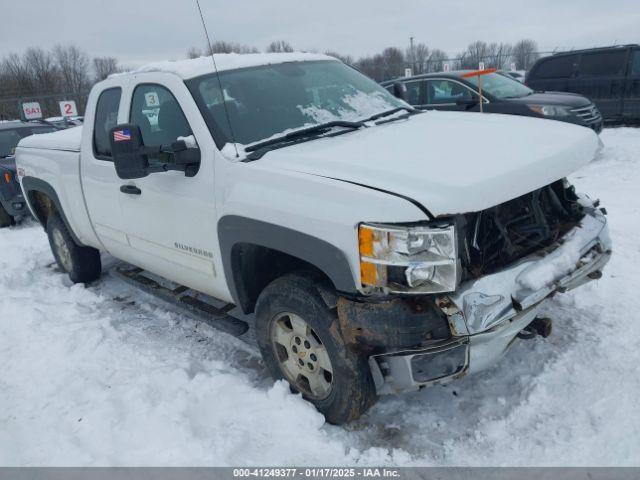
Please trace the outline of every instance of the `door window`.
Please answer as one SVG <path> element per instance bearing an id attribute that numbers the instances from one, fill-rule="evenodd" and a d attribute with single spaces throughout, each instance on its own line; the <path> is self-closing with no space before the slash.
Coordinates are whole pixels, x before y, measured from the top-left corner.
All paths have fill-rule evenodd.
<path id="1" fill-rule="evenodd" d="M 192 131 L 178 102 L 170 91 L 164 87 L 156 84 L 142 84 L 137 86 L 133 94 L 130 118 L 130 123 L 139 125 L 145 147 L 158 147 L 162 146 L 169 147 L 180 137 L 187 137 L 192 135 Z M 167 154 L 160 153 L 148 156 L 150 161 L 157 160 L 163 162 L 168 161 Z"/>
<path id="2" fill-rule="evenodd" d="M 581 76 L 611 76 L 624 74 L 627 51 L 624 50 L 609 52 L 602 52 L 583 54 L 580 63 L 580 67 L 579 71 Z"/>
<path id="3" fill-rule="evenodd" d="M 640 75 L 640 50 L 637 50 L 633 52 L 633 56 L 631 68 L 631 75 Z"/>
<path id="4" fill-rule="evenodd" d="M 471 90 L 458 82 L 447 80 L 431 80 L 426 82 L 426 90 L 427 104 L 439 105 L 446 104 L 455 104 L 457 100 L 466 99 L 472 100 L 473 94 Z"/>
<path id="5" fill-rule="evenodd" d="M 420 105 L 424 103 L 423 98 L 421 91 L 425 83 L 424 81 L 413 81 L 405 83 L 406 89 L 406 94 L 407 102 L 412 105 Z"/>
<path id="6" fill-rule="evenodd" d="M 556 57 L 552 57 L 541 62 L 538 67 L 533 73 L 532 78 L 540 79 L 567 78 L 571 76 L 574 70 L 575 65 L 577 61 L 577 55 L 563 55 Z"/>
<path id="7" fill-rule="evenodd" d="M 110 131 L 117 123 L 119 105 L 122 92 L 120 88 L 113 88 L 103 91 L 100 95 L 97 103 L 94 127 L 93 142 L 94 154 L 96 158 L 107 160 L 111 160 L 111 151 L 109 135 Z"/>

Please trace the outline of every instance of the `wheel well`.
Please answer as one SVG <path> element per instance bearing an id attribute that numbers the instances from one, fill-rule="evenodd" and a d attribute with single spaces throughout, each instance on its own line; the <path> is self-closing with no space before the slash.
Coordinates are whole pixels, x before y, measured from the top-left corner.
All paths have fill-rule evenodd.
<path id="1" fill-rule="evenodd" d="M 239 305 L 245 314 L 253 313 L 259 295 L 267 285 L 277 278 L 295 271 L 301 271 L 305 272 L 334 289 L 335 287 L 328 276 L 320 269 L 308 262 L 277 250 L 249 243 L 239 243 L 234 245 L 231 251 L 231 264 Z"/>
<path id="2" fill-rule="evenodd" d="M 45 193 L 38 191 L 30 191 L 28 194 L 29 201 L 39 222 L 45 227 L 46 227 L 47 220 L 52 213 L 58 212 L 55 202 Z"/>

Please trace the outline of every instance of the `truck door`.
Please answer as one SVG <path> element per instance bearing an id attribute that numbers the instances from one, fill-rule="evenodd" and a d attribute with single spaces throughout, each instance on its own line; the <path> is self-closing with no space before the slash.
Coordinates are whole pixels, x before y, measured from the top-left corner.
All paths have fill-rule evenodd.
<path id="1" fill-rule="evenodd" d="M 122 99 L 122 89 L 119 85 L 106 88 L 97 94 L 97 102 L 90 98 L 89 107 L 86 113 L 87 120 L 84 129 L 92 129 L 92 134 L 83 136 L 83 141 L 81 149 L 81 180 L 86 203 L 92 225 L 100 241 L 108 252 L 115 256 L 119 257 L 128 250 L 128 245 L 124 230 L 122 214 L 119 203 L 120 197 L 119 186 L 121 182 L 116 174 L 111 153 L 109 137 L 109 130 L 118 123 L 120 107 Z M 91 105 L 96 105 L 93 111 Z"/>
<path id="2" fill-rule="evenodd" d="M 622 110 L 622 106 L 628 50 L 624 49 L 615 49 L 617 50 L 599 51 L 581 54 L 581 57 L 577 76 L 571 80 L 571 92 L 582 94 L 596 103 L 604 118 L 609 119 L 620 117 Z"/>
<path id="3" fill-rule="evenodd" d="M 149 271 L 190 287 L 218 297 L 224 297 L 225 290 L 220 259 L 216 224 L 217 220 L 215 208 L 213 163 L 215 146 L 194 101 L 183 82 L 173 75 L 164 76 L 162 83 L 139 83 L 132 89 L 129 122 L 140 126 L 145 147 L 154 147 L 173 144 L 180 137 L 194 137 L 200 152 L 200 165 L 194 177 L 187 177 L 184 172 L 172 171 L 151 174 L 147 177 L 130 181 L 121 181 L 120 205 L 122 209 L 128 242 L 131 247 L 129 261 Z M 166 161 L 162 153 L 155 156 L 149 156 L 150 164 Z"/>
<path id="4" fill-rule="evenodd" d="M 626 119 L 632 119 L 636 120 L 640 119 L 640 49 L 632 50 L 628 73 L 626 79 L 625 92 L 623 102 L 623 117 Z"/>

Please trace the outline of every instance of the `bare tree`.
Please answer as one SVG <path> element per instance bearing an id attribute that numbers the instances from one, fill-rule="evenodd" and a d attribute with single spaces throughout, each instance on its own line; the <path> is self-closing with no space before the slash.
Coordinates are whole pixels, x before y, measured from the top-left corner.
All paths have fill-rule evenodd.
<path id="1" fill-rule="evenodd" d="M 425 73 L 435 72 L 439 72 L 443 71 L 444 67 L 444 61 L 448 59 L 447 55 L 443 50 L 437 49 L 433 49 L 430 53 L 428 60 L 428 65 Z"/>
<path id="2" fill-rule="evenodd" d="M 56 60 L 57 66 L 61 73 L 62 86 L 65 91 L 72 92 L 80 92 L 84 91 L 88 88 L 90 83 L 88 74 L 89 56 L 77 47 L 72 45 L 68 46 L 56 45 L 52 51 Z"/>
<path id="3" fill-rule="evenodd" d="M 273 53 L 292 52 L 294 51 L 293 47 L 286 41 L 282 40 L 278 40 L 270 43 L 267 47 L 266 51 L 269 53 Z"/>
<path id="4" fill-rule="evenodd" d="M 539 58 L 538 47 L 537 43 L 533 40 L 529 39 L 524 39 L 517 42 L 513 47 L 512 56 L 513 60 L 516 65 L 516 69 L 521 70 L 528 70 L 537 59 Z"/>
<path id="5" fill-rule="evenodd" d="M 192 59 L 198 58 L 202 56 L 203 56 L 203 51 L 196 47 L 191 47 L 187 52 L 187 58 Z"/>
<path id="6" fill-rule="evenodd" d="M 213 43 L 210 47 L 208 46 L 203 50 L 196 47 L 191 47 L 187 52 L 187 58 L 192 59 L 207 55 L 222 53 L 237 53 L 241 54 L 254 53 L 260 52 L 257 48 L 238 43 L 220 40 Z"/>
<path id="7" fill-rule="evenodd" d="M 510 44 L 504 43 L 492 43 L 489 47 L 488 56 L 485 60 L 487 66 L 493 68 L 502 69 L 507 68 L 510 61 L 512 57 L 513 48 Z"/>
<path id="8" fill-rule="evenodd" d="M 93 64 L 95 75 L 95 81 L 101 81 L 107 78 L 111 74 L 119 72 L 120 70 L 117 59 L 113 57 L 94 57 L 93 60 Z"/>
<path id="9" fill-rule="evenodd" d="M 54 92 L 59 82 L 60 75 L 52 55 L 40 48 L 30 48 L 26 50 L 23 58 L 23 62 L 26 70 L 30 75 L 34 90 L 40 92 Z"/>
<path id="10" fill-rule="evenodd" d="M 419 43 L 414 45 L 410 45 L 407 49 L 405 58 L 407 63 L 412 69 L 413 74 L 420 74 L 428 72 L 428 63 L 430 52 L 429 47 L 423 43 Z"/>
<path id="11" fill-rule="evenodd" d="M 387 47 L 381 54 L 384 70 L 383 78 L 380 80 L 386 80 L 401 76 L 404 74 L 405 60 L 403 52 L 399 49 L 395 47 Z"/>

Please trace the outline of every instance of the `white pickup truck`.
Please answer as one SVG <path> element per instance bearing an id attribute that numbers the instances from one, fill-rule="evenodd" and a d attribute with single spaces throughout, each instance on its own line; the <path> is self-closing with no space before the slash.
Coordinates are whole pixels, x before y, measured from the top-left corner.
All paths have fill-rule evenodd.
<path id="1" fill-rule="evenodd" d="M 31 211 L 46 229 L 57 264 L 75 282 L 94 282 L 101 274 L 100 251 L 255 315 L 256 335 L 264 361 L 275 378 L 284 378 L 333 423 L 342 423 L 358 417 L 374 403 L 378 395 L 413 390 L 454 379 L 493 365 L 516 339 L 549 334 L 550 320 L 537 317 L 540 307 L 551 296 L 599 277 L 612 252 L 603 208 L 574 190 L 565 177 L 593 159 L 600 146 L 597 135 L 586 128 L 547 120 L 491 114 L 416 111 L 349 66 L 324 55 L 294 53 L 262 55 L 216 55 L 217 74 L 210 57 L 154 65 L 109 78 L 92 88 L 83 127 L 26 138 L 17 147 L 18 176 Z"/>

